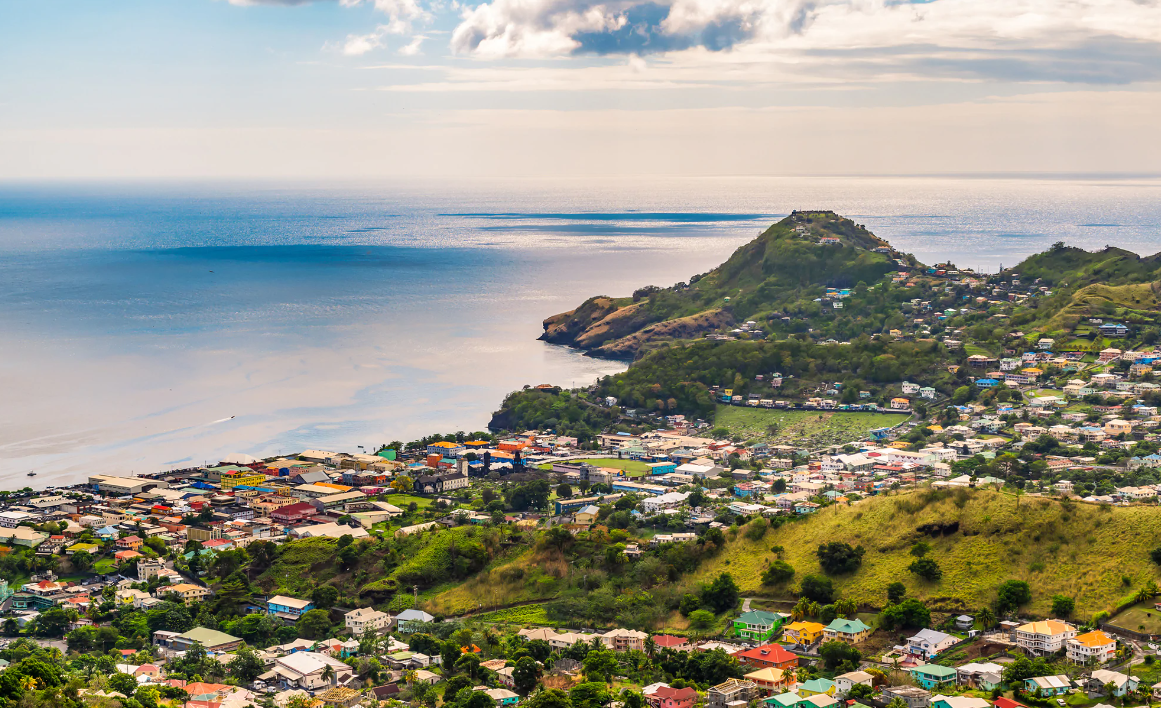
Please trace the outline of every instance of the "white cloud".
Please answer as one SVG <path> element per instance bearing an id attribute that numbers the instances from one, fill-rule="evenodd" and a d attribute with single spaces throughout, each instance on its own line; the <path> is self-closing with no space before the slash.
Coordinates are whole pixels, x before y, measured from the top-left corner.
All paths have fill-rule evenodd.
<path id="1" fill-rule="evenodd" d="M 420 53 L 420 46 L 426 37 L 422 35 L 416 35 L 411 42 L 398 50 L 398 54 L 406 56 L 414 56 Z"/>

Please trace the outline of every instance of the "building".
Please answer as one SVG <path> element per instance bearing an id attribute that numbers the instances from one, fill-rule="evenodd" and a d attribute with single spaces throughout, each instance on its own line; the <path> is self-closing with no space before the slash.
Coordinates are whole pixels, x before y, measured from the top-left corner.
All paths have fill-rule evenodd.
<path id="1" fill-rule="evenodd" d="M 955 684 L 957 677 L 957 672 L 955 668 L 934 664 L 927 664 L 911 669 L 910 673 L 917 684 L 927 690 L 931 690 Z"/>
<path id="2" fill-rule="evenodd" d="M 403 633 L 410 633 L 416 630 L 420 624 L 430 623 L 435 620 L 434 616 L 420 610 L 408 609 L 399 613 L 396 617 L 396 625 L 399 631 Z"/>
<path id="3" fill-rule="evenodd" d="M 826 641 L 838 641 L 850 644 L 860 643 L 868 637 L 873 630 L 857 618 L 852 620 L 841 618 L 837 618 L 824 628 L 824 637 Z"/>
<path id="4" fill-rule="evenodd" d="M 1003 666 L 990 662 L 983 663 L 969 663 L 957 667 L 957 682 L 961 685 L 967 686 L 978 690 L 991 691 L 1002 684 Z"/>
<path id="5" fill-rule="evenodd" d="M 743 679 L 755 683 L 761 691 L 769 693 L 780 693 L 793 690 L 796 683 L 794 671 L 786 671 L 776 668 L 769 667 L 756 670 L 746 674 Z"/>
<path id="6" fill-rule="evenodd" d="M 368 629 L 376 631 L 388 628 L 391 624 L 393 619 L 389 614 L 378 611 L 373 608 L 360 608 L 347 613 L 344 617 L 345 626 L 355 634 L 360 635 Z"/>
<path id="7" fill-rule="evenodd" d="M 640 631 L 621 628 L 617 628 L 609 631 L 602 635 L 602 640 L 607 646 L 615 651 L 627 651 L 634 650 L 643 651 L 645 641 L 649 635 Z"/>
<path id="8" fill-rule="evenodd" d="M 991 708 L 991 704 L 986 700 L 981 698 L 969 696 L 955 696 L 935 695 L 931 701 L 931 708 Z"/>
<path id="9" fill-rule="evenodd" d="M 209 652 L 218 653 L 228 653 L 238 648 L 243 640 L 222 632 L 202 627 L 198 627 L 183 633 L 164 631 L 154 632 L 153 643 L 158 646 L 176 652 L 186 651 L 195 644 L 199 644 Z"/>
<path id="10" fill-rule="evenodd" d="M 692 708 L 696 705 L 698 694 L 696 688 L 688 687 L 678 689 L 667 686 L 660 686 L 649 695 L 645 697 L 648 704 L 654 708 Z"/>
<path id="11" fill-rule="evenodd" d="M 285 620 L 296 621 L 304 614 L 314 608 L 313 602 L 307 600 L 303 600 L 286 596 L 273 596 L 267 600 L 267 613 Z"/>
<path id="12" fill-rule="evenodd" d="M 306 690 L 316 690 L 331 683 L 322 676 L 327 666 L 331 667 L 335 682 L 341 682 L 353 675 L 353 669 L 342 661 L 321 653 L 309 651 L 299 651 L 276 659 L 273 671 L 283 685 L 289 688 L 300 688 Z"/>
<path id="13" fill-rule="evenodd" d="M 784 649 L 781 645 L 772 643 L 732 654 L 742 664 L 758 668 L 765 668 L 770 667 L 791 671 L 798 666 L 798 656 Z"/>
<path id="14" fill-rule="evenodd" d="M 1091 672 L 1090 676 L 1084 684 L 1087 689 L 1095 693 L 1111 693 L 1113 697 L 1123 697 L 1126 693 L 1136 691 L 1139 684 L 1139 678 L 1135 676 L 1128 676 L 1120 672 L 1101 669 L 1097 669 Z M 1111 683 L 1111 689 L 1107 688 Z"/>
<path id="15" fill-rule="evenodd" d="M 825 626 L 819 623 L 804 621 L 798 621 L 786 626 L 784 631 L 784 635 L 787 640 L 799 645 L 808 646 L 818 641 L 823 637 Z"/>
<path id="16" fill-rule="evenodd" d="M 759 697 L 759 691 L 757 685 L 751 681 L 732 678 L 710 688 L 706 694 L 705 704 L 706 708 L 726 708 L 727 705 L 736 704 L 740 701 L 745 705 Z"/>
<path id="17" fill-rule="evenodd" d="M 798 685 L 797 692 L 800 696 L 805 697 L 816 695 L 821 695 L 834 696 L 836 689 L 835 682 L 829 679 L 823 678 L 815 678 Z"/>
<path id="18" fill-rule="evenodd" d="M 913 686 L 889 686 L 882 689 L 882 700 L 889 703 L 893 698 L 898 698 L 906 704 L 908 708 L 929 708 L 932 696 L 929 691 Z"/>
<path id="19" fill-rule="evenodd" d="M 733 621 L 734 636 L 755 641 L 766 642 L 773 638 L 781 628 L 786 616 L 778 613 L 756 610 L 743 613 Z"/>
<path id="20" fill-rule="evenodd" d="M 1066 655 L 1069 660 L 1079 664 L 1086 664 L 1090 662 L 1103 665 L 1115 656 L 1117 641 L 1099 629 L 1076 636 L 1066 641 Z"/>
<path id="21" fill-rule="evenodd" d="M 923 629 L 915 635 L 909 638 L 905 650 L 908 653 L 919 656 L 926 660 L 934 657 L 957 643 L 958 639 L 951 635 L 931 629 Z"/>
<path id="22" fill-rule="evenodd" d="M 1067 675 L 1056 675 L 1054 676 L 1045 676 L 1028 678 L 1024 682 L 1025 688 L 1028 692 L 1041 696 L 1049 696 L 1062 695 L 1068 692 L 1072 687 L 1071 681 Z"/>
<path id="23" fill-rule="evenodd" d="M 1014 638 L 1016 644 L 1030 654 L 1037 655 L 1050 654 L 1063 650 L 1067 641 L 1077 636 L 1077 631 L 1075 627 L 1067 623 L 1057 620 L 1046 620 L 1035 622 L 1027 623 L 1016 628 Z"/>
<path id="24" fill-rule="evenodd" d="M 854 685 L 864 685 L 869 687 L 873 687 L 873 676 L 865 671 L 853 671 L 836 676 L 834 680 L 835 686 L 835 696 L 841 698 L 847 696 Z"/>
<path id="25" fill-rule="evenodd" d="M 299 523 L 312 517 L 319 513 L 319 510 L 312 504 L 305 502 L 296 502 L 270 511 L 270 518 L 276 522 L 285 525 L 290 525 Z"/>
<path id="26" fill-rule="evenodd" d="M 88 483 L 96 492 L 109 495 L 134 495 L 159 488 L 168 488 L 168 483 L 163 481 L 136 477 L 126 477 L 99 474 L 89 476 Z"/>
<path id="27" fill-rule="evenodd" d="M 188 583 L 183 583 L 175 585 L 160 587 L 157 592 L 161 595 L 173 593 L 181 597 L 187 604 L 200 601 L 210 596 L 210 592 L 208 588 Z"/>

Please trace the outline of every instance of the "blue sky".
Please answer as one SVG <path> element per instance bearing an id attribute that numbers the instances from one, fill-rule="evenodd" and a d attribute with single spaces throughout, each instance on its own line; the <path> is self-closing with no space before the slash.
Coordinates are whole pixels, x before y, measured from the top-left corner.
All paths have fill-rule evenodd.
<path id="1" fill-rule="evenodd" d="M 1161 108 L 1161 1 L 1152 0 L 616 0 L 172 0 L 75 2 L 0 0 L 0 179 L 135 177 L 363 177 L 594 174 L 884 173 L 1006 171 L 1152 172 L 1161 164 L 1155 124 Z"/>

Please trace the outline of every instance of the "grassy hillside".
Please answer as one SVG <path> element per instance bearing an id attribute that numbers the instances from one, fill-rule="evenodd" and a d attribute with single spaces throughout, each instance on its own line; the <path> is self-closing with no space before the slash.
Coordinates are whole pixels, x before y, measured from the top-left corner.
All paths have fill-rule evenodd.
<path id="1" fill-rule="evenodd" d="M 1083 249 L 1056 244 L 1048 250 L 1031 256 L 1012 268 L 1011 272 L 1018 274 L 1022 281 L 1029 282 L 1039 279 L 1049 287 L 1066 286 L 1075 290 L 1091 284 L 1117 285 L 1155 280 L 1161 267 L 1161 260 L 1158 256 L 1142 257 L 1130 251 L 1118 248 L 1108 247 L 1100 251 L 1090 252 Z"/>
<path id="2" fill-rule="evenodd" d="M 873 607 L 883 606 L 887 586 L 894 581 L 904 582 L 910 593 L 940 608 L 973 610 L 994 602 L 996 585 L 1008 579 L 1027 580 L 1033 591 L 1033 604 L 1026 610 L 1046 616 L 1054 594 L 1068 595 L 1076 599 L 1077 616 L 1088 617 L 1100 610 L 1112 610 L 1150 580 L 1158 580 L 1157 568 L 1148 557 L 1161 535 L 1161 514 L 1149 507 L 1115 508 L 1082 504 L 1063 505 L 1055 500 L 1022 498 L 1017 509 L 1015 497 L 991 490 L 964 490 L 948 493 L 922 491 L 869 499 L 849 507 L 831 507 L 806 523 L 790 524 L 769 532 L 758 542 L 740 536 L 700 568 L 693 581 L 704 581 L 725 570 L 733 576 L 746 595 L 791 598 L 802 575 L 821 573 L 814 552 L 820 543 L 836 540 L 863 545 L 867 552 L 861 568 L 851 575 L 834 578 L 841 595 Z M 930 555 L 943 569 L 943 580 L 933 583 L 921 580 L 906 569 L 913 559 L 908 550 L 921 538 L 933 546 Z M 783 558 L 797 570 L 790 587 L 763 587 L 759 574 L 774 557 L 769 548 L 776 545 L 784 547 Z M 949 536 L 933 538 L 915 530 L 923 524 L 959 522 L 959 530 Z"/>
<path id="3" fill-rule="evenodd" d="M 745 441 L 762 441 L 771 443 L 800 445 L 812 448 L 858 439 L 872 429 L 895 426 L 905 421 L 907 417 L 896 414 L 862 413 L 834 411 L 803 411 L 719 406 L 714 418 L 715 428 L 725 428 L 731 436 L 738 435 Z"/>
<path id="4" fill-rule="evenodd" d="M 1087 318 L 1109 319 L 1131 325 L 1152 325 L 1158 322 L 1158 311 L 1161 306 L 1158 295 L 1161 283 L 1139 283 L 1115 286 L 1096 284 L 1086 286 L 1070 296 L 1068 302 L 1054 313 L 1041 327 L 1043 331 L 1051 333 L 1069 333 L 1077 329 L 1078 324 L 1087 324 Z"/>

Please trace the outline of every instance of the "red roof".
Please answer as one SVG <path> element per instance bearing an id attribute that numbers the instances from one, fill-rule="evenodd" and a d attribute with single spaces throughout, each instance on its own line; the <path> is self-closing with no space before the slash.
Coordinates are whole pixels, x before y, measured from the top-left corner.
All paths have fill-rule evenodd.
<path id="1" fill-rule="evenodd" d="M 1000 697 L 994 701 L 993 705 L 997 708 L 1025 708 L 1022 704 L 1005 697 Z"/>
<path id="2" fill-rule="evenodd" d="M 687 644 L 687 639 L 670 635 L 654 635 L 652 638 L 656 646 L 663 648 L 681 646 Z"/>
<path id="3" fill-rule="evenodd" d="M 733 656 L 741 660 L 747 659 L 761 661 L 776 664 L 793 661 L 797 661 L 797 656 L 777 644 L 768 644 L 733 654 Z"/>
<path id="4" fill-rule="evenodd" d="M 691 697 L 696 698 L 697 694 L 696 689 L 689 687 L 678 689 L 668 686 L 661 686 L 654 692 L 653 697 L 662 699 L 669 698 L 676 700 L 680 700 Z"/>

